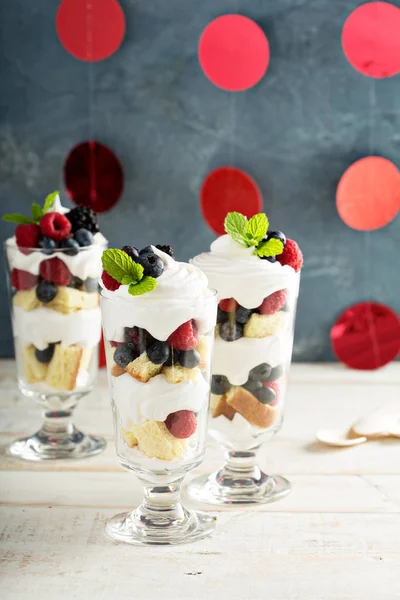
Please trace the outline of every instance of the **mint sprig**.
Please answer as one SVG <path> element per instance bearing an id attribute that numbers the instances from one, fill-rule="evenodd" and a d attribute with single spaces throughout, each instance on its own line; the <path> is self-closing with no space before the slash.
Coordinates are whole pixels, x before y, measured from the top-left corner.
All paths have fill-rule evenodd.
<path id="1" fill-rule="evenodd" d="M 41 219 L 51 208 L 55 200 L 59 193 L 60 192 L 56 191 L 47 196 L 44 202 L 43 208 L 38 204 L 34 202 L 31 206 L 31 213 L 32 217 L 28 217 L 24 215 L 17 213 L 13 213 L 5 214 L 1 219 L 5 221 L 20 224 L 39 224 Z"/>
<path id="2" fill-rule="evenodd" d="M 156 287 L 157 283 L 155 278 L 148 276 L 144 276 L 144 271 L 143 266 L 137 263 L 128 255 L 123 251 L 119 249 L 108 249 L 103 252 L 102 257 L 102 263 L 103 267 L 110 276 L 123 285 L 129 285 L 128 290 L 131 295 L 136 296 L 152 291 Z"/>
<path id="3" fill-rule="evenodd" d="M 227 214 L 224 223 L 225 232 L 235 241 L 246 248 L 255 247 L 254 254 L 260 257 L 264 257 L 275 256 L 282 253 L 284 247 L 282 241 L 272 238 L 266 242 L 265 239 L 269 226 L 269 222 L 267 216 L 263 213 L 256 214 L 248 220 L 247 217 L 237 212 L 232 212 Z"/>

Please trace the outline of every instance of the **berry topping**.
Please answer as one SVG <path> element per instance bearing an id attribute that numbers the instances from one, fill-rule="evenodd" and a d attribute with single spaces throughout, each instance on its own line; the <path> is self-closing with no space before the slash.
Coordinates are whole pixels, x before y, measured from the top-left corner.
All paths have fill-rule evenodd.
<path id="1" fill-rule="evenodd" d="M 139 251 L 139 255 L 154 254 L 154 253 L 153 249 L 151 245 L 149 245 Z"/>
<path id="2" fill-rule="evenodd" d="M 124 337 L 126 343 L 141 353 L 149 346 L 154 342 L 154 339 L 149 332 L 144 329 L 136 327 L 130 328 L 125 328 Z"/>
<path id="3" fill-rule="evenodd" d="M 115 291 L 119 288 L 121 284 L 112 277 L 104 270 L 103 269 L 102 277 L 102 281 L 105 287 L 110 291 Z"/>
<path id="4" fill-rule="evenodd" d="M 234 299 L 232 298 L 228 298 L 230 299 L 224 299 L 219 302 L 219 308 L 224 311 L 227 312 L 235 312 L 239 306 L 238 302 Z"/>
<path id="5" fill-rule="evenodd" d="M 235 318 L 238 323 L 242 324 L 246 324 L 247 322 L 250 318 L 253 311 L 240 306 L 237 310 L 236 313 Z"/>
<path id="6" fill-rule="evenodd" d="M 85 287 L 87 292 L 91 293 L 94 292 L 98 292 L 99 290 L 98 280 L 95 278 L 87 278 L 84 283 Z"/>
<path id="7" fill-rule="evenodd" d="M 68 255 L 73 256 L 77 255 L 79 253 L 80 247 L 78 243 L 75 239 L 71 238 L 67 238 L 65 239 L 60 241 L 59 246 L 60 249 L 63 249 L 63 253 Z"/>
<path id="8" fill-rule="evenodd" d="M 284 372 L 284 369 L 282 365 L 278 365 L 272 369 L 270 373 L 267 377 L 263 378 L 263 384 L 266 383 L 274 382 L 282 376 Z"/>
<path id="9" fill-rule="evenodd" d="M 21 248 L 37 248 L 38 242 L 40 235 L 40 229 L 38 225 L 32 224 L 21 224 L 16 227 L 15 234 L 17 246 Z"/>
<path id="10" fill-rule="evenodd" d="M 182 410 L 169 414 L 165 422 L 166 427 L 173 436 L 179 439 L 185 439 L 191 437 L 195 433 L 197 426 L 197 421 L 195 415 L 192 411 L 186 410 Z"/>
<path id="11" fill-rule="evenodd" d="M 38 275 L 33 275 L 29 272 L 17 269 L 13 269 L 11 272 L 11 284 L 16 290 L 20 291 L 24 290 L 28 290 L 34 287 L 38 280 Z"/>
<path id="12" fill-rule="evenodd" d="M 81 289 L 83 285 L 83 280 L 75 276 L 71 276 L 71 281 L 70 279 L 69 287 L 76 289 Z"/>
<path id="13" fill-rule="evenodd" d="M 57 243 L 55 241 L 48 237 L 43 237 L 38 243 L 38 247 L 42 249 L 42 253 L 49 255 L 53 254 L 57 247 Z"/>
<path id="14" fill-rule="evenodd" d="M 84 228 L 80 228 L 74 233 L 74 237 L 79 246 L 83 247 L 90 246 L 94 243 L 93 235 L 89 230 Z"/>
<path id="15" fill-rule="evenodd" d="M 174 251 L 171 245 L 156 245 L 156 248 L 170 256 L 171 258 L 175 259 Z"/>
<path id="16" fill-rule="evenodd" d="M 72 232 L 75 232 L 80 229 L 83 228 L 94 234 L 98 232 L 99 228 L 96 216 L 92 209 L 87 207 L 79 206 L 76 207 L 66 214 L 66 216 L 70 222 L 72 227 Z"/>
<path id="17" fill-rule="evenodd" d="M 168 359 L 170 354 L 170 350 L 168 345 L 166 342 L 156 341 L 147 348 L 146 352 L 149 359 L 152 363 L 157 364 L 164 364 Z"/>
<path id="18" fill-rule="evenodd" d="M 197 351 L 193 349 L 194 350 L 182 351 L 179 352 L 179 362 L 183 367 L 191 369 L 197 367 L 199 364 L 201 359 L 200 355 Z"/>
<path id="19" fill-rule="evenodd" d="M 160 257 L 155 254 L 152 250 L 145 249 L 141 251 L 139 257 L 136 259 L 138 263 L 142 265 L 144 270 L 144 276 L 148 276 L 152 277 L 157 278 L 163 273 L 164 267 L 163 263 Z"/>
<path id="20" fill-rule="evenodd" d="M 197 345 L 199 340 L 197 328 L 194 321 L 190 320 L 183 324 L 170 335 L 168 339 L 168 343 L 177 350 L 190 350 L 194 349 Z"/>
<path id="21" fill-rule="evenodd" d="M 44 279 L 53 283 L 57 285 L 68 286 L 71 280 L 71 274 L 68 268 L 63 261 L 58 258 L 53 258 L 46 260 L 42 261 L 40 265 L 40 276 Z"/>
<path id="22" fill-rule="evenodd" d="M 139 256 L 139 252 L 138 249 L 132 246 L 127 246 L 129 245 L 122 247 L 122 251 L 129 255 L 135 262 Z"/>
<path id="23" fill-rule="evenodd" d="M 235 341 L 243 336 L 243 325 L 236 323 L 224 322 L 226 323 L 221 324 L 219 328 L 219 335 L 224 341 L 229 342 Z"/>
<path id="24" fill-rule="evenodd" d="M 114 353 L 114 362 L 122 368 L 126 368 L 127 365 L 138 357 L 138 352 L 130 346 L 124 344 L 117 347 Z"/>
<path id="25" fill-rule="evenodd" d="M 229 318 L 229 313 L 225 311 L 224 311 L 219 307 L 218 306 L 217 315 L 217 323 L 221 323 L 226 322 Z"/>
<path id="26" fill-rule="evenodd" d="M 279 401 L 279 397 L 280 393 L 279 383 L 275 381 L 270 381 L 272 382 L 267 382 L 263 383 L 264 389 L 270 389 L 275 393 L 275 397 L 271 401 L 267 403 L 274 407 Z"/>
<path id="27" fill-rule="evenodd" d="M 35 356 L 37 360 L 41 363 L 49 363 L 53 357 L 55 344 L 50 344 L 48 347 L 43 350 L 35 349 Z"/>
<path id="28" fill-rule="evenodd" d="M 300 271 L 303 265 L 303 255 L 297 243 L 294 240 L 288 239 L 287 240 L 285 247 L 282 253 L 277 256 L 277 260 L 283 265 L 288 265 L 292 267 L 296 272 Z"/>
<path id="29" fill-rule="evenodd" d="M 276 398 L 276 394 L 274 389 L 272 389 L 269 385 L 267 386 L 263 386 L 258 390 L 252 393 L 262 404 L 269 404 L 273 403 Z"/>
<path id="30" fill-rule="evenodd" d="M 43 235 L 57 241 L 59 241 L 68 237 L 71 231 L 71 224 L 66 216 L 60 213 L 56 212 L 49 212 L 44 215 L 40 220 L 40 229 Z"/>
<path id="31" fill-rule="evenodd" d="M 226 393 L 230 390 L 231 386 L 229 381 L 226 376 L 222 375 L 213 375 L 211 382 L 211 393 L 218 395 L 222 395 Z"/>
<path id="32" fill-rule="evenodd" d="M 249 378 L 261 381 L 266 381 L 269 376 L 270 376 L 271 372 L 271 366 L 266 363 L 262 363 L 251 370 L 249 374 Z"/>
<path id="33" fill-rule="evenodd" d="M 283 290 L 280 290 L 276 292 L 265 298 L 262 304 L 257 309 L 261 314 L 265 315 L 269 315 L 273 314 L 282 309 L 286 302 L 287 298 L 287 289 Z"/>
<path id="34" fill-rule="evenodd" d="M 36 295 L 39 301 L 45 303 L 51 302 L 55 297 L 57 293 L 57 289 L 55 285 L 49 281 L 43 280 L 39 282 L 39 283 L 36 289 Z"/>
<path id="35" fill-rule="evenodd" d="M 270 239 L 277 239 L 281 241 L 284 246 L 285 246 L 286 242 L 286 236 L 283 232 L 277 231 L 269 231 L 263 241 L 267 241 Z"/>

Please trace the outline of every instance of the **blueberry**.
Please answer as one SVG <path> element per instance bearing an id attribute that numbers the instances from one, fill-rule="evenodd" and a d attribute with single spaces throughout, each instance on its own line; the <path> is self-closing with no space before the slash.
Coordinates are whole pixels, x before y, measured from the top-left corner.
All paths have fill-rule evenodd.
<path id="1" fill-rule="evenodd" d="M 217 323 L 222 323 L 226 322 L 229 318 L 229 313 L 225 311 L 218 307 L 217 316 Z"/>
<path id="2" fill-rule="evenodd" d="M 245 307 L 240 306 L 236 311 L 235 318 L 238 323 L 242 324 L 246 324 L 249 319 L 250 319 L 252 312 L 252 310 L 244 308 Z"/>
<path id="3" fill-rule="evenodd" d="M 219 334 L 222 339 L 227 342 L 231 342 L 237 340 L 243 336 L 243 325 L 236 323 L 224 322 L 226 323 L 221 324 L 219 328 Z"/>
<path id="4" fill-rule="evenodd" d="M 269 376 L 270 376 L 272 370 L 271 366 L 266 363 L 262 363 L 251 370 L 249 374 L 249 378 L 261 381 L 267 381 Z"/>
<path id="5" fill-rule="evenodd" d="M 81 289 L 83 285 L 83 280 L 75 276 L 71 276 L 71 281 L 70 279 L 69 287 L 76 289 Z"/>
<path id="6" fill-rule="evenodd" d="M 96 278 L 87 278 L 84 283 L 85 287 L 87 292 L 98 292 L 99 288 L 98 281 Z"/>
<path id="7" fill-rule="evenodd" d="M 287 301 L 284 306 L 283 306 L 281 310 L 285 312 L 290 312 L 291 309 Z"/>
<path id="8" fill-rule="evenodd" d="M 267 241 L 272 238 L 280 240 L 283 244 L 285 247 L 286 243 L 286 237 L 284 233 L 280 231 L 270 231 L 272 232 L 268 232 L 266 238 L 263 239 L 266 241 Z"/>
<path id="9" fill-rule="evenodd" d="M 211 382 L 211 393 L 218 395 L 222 395 L 226 393 L 230 390 L 231 386 L 229 381 L 226 376 L 222 375 L 213 375 Z"/>
<path id="10" fill-rule="evenodd" d="M 279 365 L 271 369 L 270 373 L 267 377 L 262 379 L 263 381 L 267 382 L 271 382 L 275 381 L 283 375 L 284 371 L 283 365 Z"/>
<path id="11" fill-rule="evenodd" d="M 45 303 L 52 301 L 55 297 L 57 293 L 57 287 L 52 283 L 43 279 L 39 283 L 36 289 L 36 295 L 39 301 Z"/>
<path id="12" fill-rule="evenodd" d="M 48 237 L 43 237 L 38 243 L 39 248 L 41 248 L 43 253 L 47 255 L 49 255 L 53 254 L 53 253 L 57 247 L 57 245 L 55 241 Z"/>
<path id="13" fill-rule="evenodd" d="M 165 361 L 164 366 L 171 366 L 176 363 L 179 362 L 179 351 L 178 351 L 171 347 L 170 349 L 170 353 L 168 359 Z"/>
<path id="14" fill-rule="evenodd" d="M 254 393 L 254 396 L 263 404 L 269 404 L 275 400 L 276 396 L 276 395 L 275 391 L 271 388 L 267 386 L 262 386 L 262 388 Z"/>
<path id="15" fill-rule="evenodd" d="M 154 254 L 154 253 L 153 249 L 151 245 L 149 245 L 139 251 L 139 255 Z"/>
<path id="16" fill-rule="evenodd" d="M 170 350 L 167 342 L 155 341 L 152 345 L 147 348 L 146 352 L 149 359 L 152 363 L 157 364 L 164 364 L 168 359 L 170 354 Z"/>
<path id="17" fill-rule="evenodd" d="M 153 252 L 147 252 L 141 251 L 137 262 L 143 266 L 144 270 L 144 276 L 150 276 L 156 278 L 162 274 L 164 269 L 162 259 Z"/>
<path id="18" fill-rule="evenodd" d="M 179 361 L 182 366 L 191 369 L 197 367 L 199 364 L 201 359 L 200 355 L 196 350 L 192 349 L 193 350 L 183 351 L 183 350 L 179 352 Z"/>
<path id="19" fill-rule="evenodd" d="M 123 368 L 125 368 L 127 365 L 138 357 L 138 352 L 134 349 L 124 344 L 125 345 L 118 346 L 115 351 L 114 356 L 114 360 L 117 365 Z"/>
<path id="20" fill-rule="evenodd" d="M 93 243 L 93 234 L 88 230 L 84 228 L 80 228 L 74 233 L 74 237 L 79 246 L 83 247 L 92 245 Z"/>
<path id="21" fill-rule="evenodd" d="M 132 246 L 127 246 L 129 245 L 122 247 L 122 251 L 129 255 L 135 262 L 139 255 L 139 253 L 138 249 Z"/>
<path id="22" fill-rule="evenodd" d="M 265 257 L 261 257 L 261 259 L 266 260 L 267 260 L 272 263 L 275 263 L 277 259 L 276 260 L 276 256 L 267 256 L 269 257 L 263 256 Z"/>
<path id="23" fill-rule="evenodd" d="M 72 256 L 77 255 L 79 252 L 80 247 L 79 246 L 78 242 L 72 238 L 67 238 L 62 240 L 61 240 L 59 245 L 60 249 L 65 249 L 65 254 Z"/>
<path id="24" fill-rule="evenodd" d="M 261 382 L 255 379 L 252 379 L 250 377 L 246 383 L 242 385 L 243 388 L 252 393 L 254 393 L 261 389 L 263 387 Z"/>
<path id="25" fill-rule="evenodd" d="M 41 363 L 49 363 L 53 357 L 55 344 L 50 344 L 48 347 L 43 350 L 35 349 L 35 356 L 37 360 Z"/>

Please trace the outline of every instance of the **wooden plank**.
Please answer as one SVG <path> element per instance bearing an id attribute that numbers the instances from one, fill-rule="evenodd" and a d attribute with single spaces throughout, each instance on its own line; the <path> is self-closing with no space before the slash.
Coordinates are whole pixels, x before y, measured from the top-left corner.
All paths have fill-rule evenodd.
<path id="1" fill-rule="evenodd" d="M 223 600 L 263 599 L 280 600 L 352 600 L 366 598 L 393 600 L 400 598 L 400 549 L 398 541 L 400 515 L 286 514 L 260 514 L 256 512 L 224 513 L 218 517 L 218 529 L 212 538 L 187 546 L 172 548 L 135 548 L 108 539 L 104 533 L 105 520 L 113 512 L 90 509 L 14 508 L 0 511 L 2 526 L 1 543 L 2 576 L 0 582 L 0 596 L 6 600 L 28 600 L 39 597 L 43 600 L 69 600 L 73 598 L 112 600 L 116 598 L 144 600 L 159 598 L 182 600 L 212 598 Z"/>

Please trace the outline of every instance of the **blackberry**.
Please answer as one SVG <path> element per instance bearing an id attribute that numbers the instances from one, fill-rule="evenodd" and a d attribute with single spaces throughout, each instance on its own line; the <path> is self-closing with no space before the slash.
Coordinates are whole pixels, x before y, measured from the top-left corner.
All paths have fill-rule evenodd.
<path id="1" fill-rule="evenodd" d="M 88 207 L 82 206 L 77 206 L 65 215 L 71 223 L 72 228 L 72 232 L 76 232 L 78 230 L 83 228 L 88 230 L 93 234 L 99 232 L 99 228 L 97 220 L 97 217 L 93 211 L 93 210 Z"/>
<path id="2" fill-rule="evenodd" d="M 167 254 L 172 258 L 175 259 L 174 251 L 171 245 L 156 245 L 155 247 L 161 251 Z"/>

